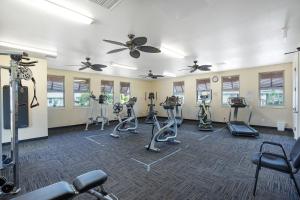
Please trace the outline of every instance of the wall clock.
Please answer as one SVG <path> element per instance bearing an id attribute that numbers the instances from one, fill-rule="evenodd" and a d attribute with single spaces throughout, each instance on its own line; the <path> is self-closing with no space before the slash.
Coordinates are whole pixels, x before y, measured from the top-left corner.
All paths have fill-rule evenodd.
<path id="1" fill-rule="evenodd" d="M 218 75 L 217 77 L 216 75 L 212 77 L 212 81 L 216 83 L 217 81 L 218 83 L 219 78 L 218 80 Z"/>

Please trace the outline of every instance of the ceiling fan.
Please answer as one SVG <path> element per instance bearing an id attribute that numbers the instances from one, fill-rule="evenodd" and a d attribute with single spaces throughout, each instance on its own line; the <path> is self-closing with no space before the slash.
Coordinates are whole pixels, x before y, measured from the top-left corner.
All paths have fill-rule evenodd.
<path id="1" fill-rule="evenodd" d="M 79 69 L 79 70 L 83 70 L 89 68 L 95 71 L 103 71 L 103 67 L 104 68 L 108 67 L 106 65 L 98 64 L 93 64 L 90 62 L 90 58 L 88 57 L 84 58 L 87 60 L 85 61 L 80 62 L 83 64 L 79 65 L 64 65 L 67 66 L 82 66 Z"/>
<path id="2" fill-rule="evenodd" d="M 196 70 L 205 71 L 210 71 L 212 66 L 213 65 L 198 65 L 196 60 L 194 61 L 194 65 L 190 66 L 186 66 L 188 67 L 180 70 L 179 71 L 185 70 L 189 70 L 191 74 L 192 73 L 196 71 Z"/>
<path id="3" fill-rule="evenodd" d="M 134 58 L 139 58 L 140 56 L 140 51 L 148 53 L 158 53 L 162 52 L 157 48 L 152 46 L 145 46 L 145 45 L 147 42 L 147 38 L 145 37 L 135 37 L 135 35 L 133 34 L 129 34 L 128 37 L 129 39 L 130 40 L 125 43 L 109 40 L 104 39 L 103 41 L 106 42 L 113 44 L 122 46 L 122 48 L 115 49 L 108 52 L 106 53 L 109 54 L 115 53 L 128 49 L 130 50 L 130 56 Z"/>
<path id="4" fill-rule="evenodd" d="M 299 52 L 300 52 L 300 47 L 298 47 L 297 46 L 296 51 L 289 52 L 285 53 L 285 55 L 294 53 Z"/>
<path id="5" fill-rule="evenodd" d="M 154 75 L 152 71 L 153 70 L 149 70 L 148 74 L 145 76 L 146 75 L 141 75 L 141 77 L 146 78 L 155 79 L 165 77 L 162 75 Z"/>

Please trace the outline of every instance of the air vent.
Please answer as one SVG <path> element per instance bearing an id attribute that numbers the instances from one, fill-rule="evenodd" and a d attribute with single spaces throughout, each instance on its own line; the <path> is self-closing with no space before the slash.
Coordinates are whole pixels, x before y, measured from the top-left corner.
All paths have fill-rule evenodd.
<path id="1" fill-rule="evenodd" d="M 101 6 L 102 7 L 107 8 L 105 9 L 110 9 L 110 10 L 112 9 L 119 4 L 122 0 L 90 0 L 90 1 L 95 3 Z"/>

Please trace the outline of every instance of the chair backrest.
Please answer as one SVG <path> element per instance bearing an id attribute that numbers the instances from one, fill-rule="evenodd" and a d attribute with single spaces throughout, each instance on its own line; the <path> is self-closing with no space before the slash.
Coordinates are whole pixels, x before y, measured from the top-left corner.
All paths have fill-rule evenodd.
<path id="1" fill-rule="evenodd" d="M 292 149 L 291 153 L 290 154 L 290 158 L 292 162 L 293 166 L 295 169 L 299 169 L 300 167 L 300 138 L 298 138 Z"/>

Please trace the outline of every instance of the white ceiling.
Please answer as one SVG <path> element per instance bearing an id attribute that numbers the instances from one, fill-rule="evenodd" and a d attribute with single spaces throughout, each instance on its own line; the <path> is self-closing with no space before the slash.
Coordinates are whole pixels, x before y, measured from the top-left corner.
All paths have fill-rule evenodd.
<path id="1" fill-rule="evenodd" d="M 96 22 L 90 25 L 83 25 L 51 15 L 30 6 L 19 0 L 0 0 L 0 41 L 6 41 L 44 48 L 56 48 L 59 56 L 55 59 L 48 57 L 49 67 L 77 71 L 79 67 L 67 67 L 63 65 L 77 64 L 87 56 L 91 57 L 94 63 L 109 64 L 113 62 L 138 67 L 137 71 L 108 67 L 102 73 L 120 76 L 133 77 L 146 73 L 150 69 L 159 74 L 166 71 L 174 73 L 180 76 L 187 72 L 177 70 L 192 63 L 195 58 L 201 64 L 214 64 L 214 69 L 220 71 L 240 68 L 274 64 L 292 61 L 292 56 L 284 56 L 284 52 L 293 50 L 300 45 L 300 0 L 178 0 L 124 0 L 112 10 L 107 10 L 88 0 L 67 0 L 90 12 Z M 131 58 L 127 51 L 114 54 L 106 55 L 107 51 L 118 48 L 118 46 L 102 42 L 102 39 L 109 39 L 124 42 L 128 40 L 127 33 L 133 33 L 138 36 L 148 36 L 148 44 L 159 47 L 162 42 L 185 52 L 187 56 L 183 59 L 169 57 L 163 54 L 152 54 L 142 53 L 139 59 Z M 288 38 L 284 41 L 282 29 L 284 25 L 288 27 Z M 216 63 L 227 63 L 222 65 Z"/>

